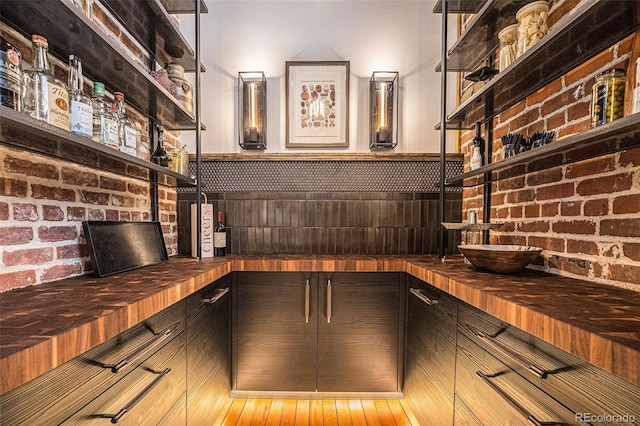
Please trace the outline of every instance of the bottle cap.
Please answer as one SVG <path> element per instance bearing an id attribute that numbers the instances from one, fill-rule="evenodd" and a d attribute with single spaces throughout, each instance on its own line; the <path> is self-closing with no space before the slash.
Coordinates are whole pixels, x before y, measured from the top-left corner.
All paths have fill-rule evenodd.
<path id="1" fill-rule="evenodd" d="M 105 87 L 103 83 L 99 82 L 94 82 L 93 91 L 94 94 L 105 94 Z"/>
<path id="2" fill-rule="evenodd" d="M 33 36 L 32 34 L 32 42 L 35 43 L 39 43 L 45 45 L 45 47 L 48 47 L 48 42 L 46 38 L 40 35 L 38 35 L 34 34 Z"/>
<path id="3" fill-rule="evenodd" d="M 121 92 L 114 92 L 114 97 L 116 101 L 124 101 L 124 94 Z"/>

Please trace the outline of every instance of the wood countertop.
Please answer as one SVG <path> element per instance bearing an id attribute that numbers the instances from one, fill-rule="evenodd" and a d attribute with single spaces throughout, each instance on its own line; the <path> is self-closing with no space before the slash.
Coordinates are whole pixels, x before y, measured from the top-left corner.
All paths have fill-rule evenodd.
<path id="1" fill-rule="evenodd" d="M 233 271 L 320 271 L 406 272 L 545 341 L 579 357 L 640 387 L 640 298 L 637 292 L 620 288 L 528 270 L 512 275 L 500 275 L 479 271 L 463 263 L 461 256 L 448 257 L 443 263 L 436 256 L 299 255 L 231 255 L 226 257 L 198 260 L 185 257 L 172 257 L 168 262 L 108 277 L 83 276 L 40 285 L 11 290 L 0 295 L 0 395 L 50 370 L 100 344 Z"/>

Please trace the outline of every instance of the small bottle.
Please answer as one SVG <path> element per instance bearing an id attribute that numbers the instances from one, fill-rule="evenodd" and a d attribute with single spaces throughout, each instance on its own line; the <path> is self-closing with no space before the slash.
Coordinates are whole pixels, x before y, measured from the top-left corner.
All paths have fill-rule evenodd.
<path id="1" fill-rule="evenodd" d="M 613 121 L 624 116 L 624 101 L 626 85 L 626 73 L 624 69 L 613 69 L 598 74 L 592 89 L 591 118 L 591 127 L 594 128 Z"/>
<path id="2" fill-rule="evenodd" d="M 470 169 L 475 170 L 483 166 L 483 160 L 484 140 L 481 136 L 481 123 L 476 121 L 475 126 L 475 136 L 471 142 L 471 150 Z"/>
<path id="3" fill-rule="evenodd" d="M 0 36 L 0 104 L 18 111 L 22 111 L 22 69 L 21 65 L 22 59 L 21 55 L 18 49 Z"/>
<path id="4" fill-rule="evenodd" d="M 117 120 L 113 110 L 112 103 L 105 100 L 105 88 L 103 83 L 98 82 L 94 82 L 93 97 L 93 140 L 115 149 L 119 149 Z"/>
<path id="5" fill-rule="evenodd" d="M 93 107 L 91 98 L 84 94 L 81 59 L 74 55 L 69 55 L 69 75 L 68 84 L 69 88 L 70 110 L 71 129 L 72 133 L 91 138 L 93 135 Z"/>
<path id="6" fill-rule="evenodd" d="M 33 35 L 32 39 L 34 54 L 34 62 L 32 68 L 23 71 L 23 108 L 24 112 L 37 119 L 45 121 L 52 125 L 70 131 L 69 106 L 69 98 L 66 85 L 51 73 L 48 55 L 48 44 L 47 39 L 39 35 Z"/>
<path id="7" fill-rule="evenodd" d="M 151 161 L 154 163 L 164 167 L 170 167 L 171 160 L 163 145 L 163 128 L 160 126 L 158 126 L 158 142 L 156 148 L 151 156 Z"/>
<path id="8" fill-rule="evenodd" d="M 226 228 L 223 223 L 223 219 L 222 212 L 218 211 L 218 221 L 214 229 L 214 256 L 225 256 L 226 252 Z"/>
<path id="9" fill-rule="evenodd" d="M 118 121 L 118 125 L 119 147 L 120 151 L 131 155 L 136 156 L 138 137 L 136 126 L 131 120 L 126 117 L 126 108 L 124 100 L 124 94 L 120 92 L 115 92 L 114 96 L 116 103 Z"/>

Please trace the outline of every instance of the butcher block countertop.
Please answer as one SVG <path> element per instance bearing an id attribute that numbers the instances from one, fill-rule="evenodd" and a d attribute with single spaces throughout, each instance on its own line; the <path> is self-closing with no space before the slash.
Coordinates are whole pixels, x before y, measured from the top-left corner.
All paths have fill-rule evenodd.
<path id="1" fill-rule="evenodd" d="M 83 276 L 9 291 L 0 295 L 0 395 L 40 375 L 102 343 L 227 274 L 234 271 L 319 271 L 406 272 L 549 343 L 561 348 L 640 387 L 640 294 L 630 290 L 528 270 L 512 275 L 500 275 L 479 271 L 463 263 L 462 256 L 452 256 L 442 262 L 435 256 L 299 255 L 230 255 L 225 257 L 199 260 L 185 257 L 172 257 L 168 262 L 108 277 Z"/>

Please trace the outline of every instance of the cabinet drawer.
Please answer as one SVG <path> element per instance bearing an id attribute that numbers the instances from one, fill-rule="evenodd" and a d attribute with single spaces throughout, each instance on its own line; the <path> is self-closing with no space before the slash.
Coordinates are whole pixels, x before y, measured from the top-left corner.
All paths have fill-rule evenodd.
<path id="1" fill-rule="evenodd" d="M 162 346 L 185 329 L 185 302 L 181 301 L 80 356 L 5 394 L 0 397 L 0 411 L 3 425 L 44 424 L 56 424 L 61 422 L 118 381 Z M 115 374 L 111 366 L 119 365 Z"/>
<path id="2" fill-rule="evenodd" d="M 543 423 L 581 424 L 576 418 L 574 414 L 548 395 L 516 373 L 462 334 L 458 338 L 458 349 L 456 363 L 456 394 L 480 422 L 487 425 L 522 425 L 539 422 Z"/>
<path id="3" fill-rule="evenodd" d="M 105 425 L 109 418 L 116 416 L 119 424 L 128 425 L 157 425 L 179 405 L 179 399 L 184 398 L 186 386 L 186 366 L 185 355 L 186 333 L 183 332 L 128 374 L 121 380 L 83 408 L 64 423 L 64 425 L 87 424 Z"/>
<path id="4" fill-rule="evenodd" d="M 459 315 L 460 326 L 467 336 L 498 358 L 523 377 L 528 380 L 576 413 L 590 413 L 594 415 L 606 415 L 613 419 L 620 415 L 622 423 L 608 422 L 610 424 L 624 424 L 625 418 L 640 420 L 640 389 L 619 378 L 529 334 L 483 312 L 469 306 L 461 304 Z"/>

